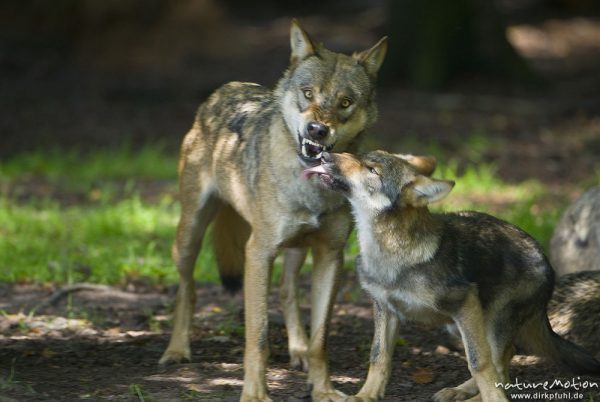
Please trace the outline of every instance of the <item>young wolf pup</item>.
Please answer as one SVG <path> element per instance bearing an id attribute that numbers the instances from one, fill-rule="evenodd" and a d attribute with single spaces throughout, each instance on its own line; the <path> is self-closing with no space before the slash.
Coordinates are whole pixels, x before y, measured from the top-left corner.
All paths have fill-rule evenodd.
<path id="1" fill-rule="evenodd" d="M 374 300 L 375 333 L 371 353 L 371 362 L 366 382 L 354 400 L 372 401 L 382 397 L 390 372 L 390 364 L 399 317 L 431 324 L 455 324 L 464 344 L 472 379 L 454 388 L 443 389 L 434 396 L 435 401 L 474 400 L 507 401 L 503 391 L 494 384 L 509 382 L 508 370 L 515 346 L 548 357 L 574 373 L 600 375 L 600 363 L 574 344 L 560 337 L 552 331 L 546 313 L 546 307 L 553 290 L 553 270 L 535 240 L 515 226 L 482 213 L 472 212 L 433 214 L 428 211 L 427 204 L 443 199 L 453 187 L 454 182 L 428 178 L 435 166 L 433 158 L 395 155 L 376 150 L 359 159 L 351 154 L 323 154 L 322 165 L 307 169 L 304 176 L 318 175 L 326 186 L 342 193 L 350 200 L 357 225 L 361 254 L 358 270 L 361 284 Z"/>
<path id="2" fill-rule="evenodd" d="M 241 401 L 269 401 L 265 380 L 268 347 L 267 297 L 272 263 L 279 251 L 284 249 L 284 269 L 281 294 L 282 306 L 288 333 L 292 365 L 308 369 L 314 400 L 338 400 L 345 397 L 331 385 L 326 358 L 326 336 L 338 272 L 343 264 L 343 249 L 352 226 L 351 214 L 344 197 L 324 189 L 318 182 L 300 179 L 302 169 L 319 164 L 324 150 L 356 150 L 361 134 L 376 120 L 375 81 L 386 51 L 385 37 L 369 50 L 349 56 L 332 52 L 317 44 L 293 20 L 290 31 L 292 52 L 290 65 L 274 91 L 253 83 L 232 82 L 221 87 L 200 106 L 194 124 L 183 141 L 179 165 L 181 214 L 172 254 L 180 276 L 171 340 L 159 363 L 164 364 L 190 358 L 189 336 L 195 301 L 193 273 L 196 258 L 208 224 L 214 221 L 214 243 L 219 271 L 224 285 L 230 289 L 238 287 L 243 273 L 245 320 L 244 380 Z M 314 257 L 310 342 L 305 334 L 297 299 L 297 277 L 309 247 Z"/>

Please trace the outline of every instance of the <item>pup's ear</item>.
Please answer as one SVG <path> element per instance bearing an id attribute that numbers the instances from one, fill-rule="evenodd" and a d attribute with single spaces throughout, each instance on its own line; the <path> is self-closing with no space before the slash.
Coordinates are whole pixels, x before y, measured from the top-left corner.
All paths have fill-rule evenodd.
<path id="1" fill-rule="evenodd" d="M 386 54 L 387 50 L 387 37 L 383 37 L 371 48 L 367 50 L 354 54 L 353 57 L 359 61 L 360 63 L 364 65 L 367 72 L 371 77 L 375 78 L 382 64 Z"/>
<path id="2" fill-rule="evenodd" d="M 441 200 L 446 197 L 455 185 L 455 181 L 432 179 L 422 175 L 417 177 L 407 190 L 409 190 L 407 202 L 412 205 L 418 207 L 425 206 L 431 203 Z"/>
<path id="3" fill-rule="evenodd" d="M 436 158 L 432 156 L 418 156 L 410 154 L 395 154 L 395 156 L 407 162 L 417 170 L 421 174 L 427 176 L 431 176 L 435 170 L 437 163 Z"/>
<path id="4" fill-rule="evenodd" d="M 297 20 L 293 19 L 291 23 L 290 32 L 291 56 L 291 62 L 296 63 L 316 53 L 314 44 L 308 35 L 300 26 Z"/>

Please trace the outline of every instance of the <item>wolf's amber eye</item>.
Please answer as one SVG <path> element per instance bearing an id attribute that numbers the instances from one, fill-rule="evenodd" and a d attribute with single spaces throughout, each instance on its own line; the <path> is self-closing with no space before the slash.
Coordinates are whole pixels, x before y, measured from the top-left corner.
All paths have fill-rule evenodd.
<path id="1" fill-rule="evenodd" d="M 352 101 L 350 99 L 346 98 L 345 98 L 341 101 L 340 106 L 345 109 L 352 105 Z"/>
<path id="2" fill-rule="evenodd" d="M 303 92 L 305 98 L 308 99 L 312 99 L 313 95 L 313 91 L 309 89 L 304 89 Z"/>

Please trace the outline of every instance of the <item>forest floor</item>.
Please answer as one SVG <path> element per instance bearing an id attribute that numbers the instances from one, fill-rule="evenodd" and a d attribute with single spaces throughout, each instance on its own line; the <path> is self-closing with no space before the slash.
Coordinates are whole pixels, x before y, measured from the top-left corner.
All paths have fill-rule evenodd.
<path id="1" fill-rule="evenodd" d="M 142 401 L 238 401 L 243 381 L 243 301 L 240 295 L 231 296 L 216 285 L 203 285 L 198 288 L 198 303 L 191 336 L 192 362 L 159 368 L 157 363 L 169 339 L 168 316 L 174 298 L 173 287 L 160 288 L 141 284 L 130 283 L 119 288 L 79 291 L 63 298 L 54 305 L 39 306 L 53 294 L 53 289 L 36 285 L 0 286 L 0 308 L 5 316 L 0 321 L 0 401 L 63 401 L 86 400 Z M 393 360 L 393 369 L 384 401 L 428 401 L 437 390 L 457 385 L 470 377 L 464 355 L 444 331 L 402 324 Z M 357 393 L 366 375 L 372 334 L 371 308 L 365 295 L 358 288 L 352 271 L 348 271 L 335 308 L 329 340 L 329 357 L 333 382 L 337 388 L 348 394 Z M 286 335 L 274 288 L 270 302 L 270 356 L 267 381 L 273 400 L 294 402 L 310 400 L 305 373 L 289 368 Z M 569 382 L 573 377 L 531 357 L 518 355 L 513 359 L 511 370 L 513 381 L 536 383 L 558 379 Z M 593 393 L 581 391 L 585 401 L 600 400 L 600 391 L 596 388 Z M 549 392 L 556 396 L 566 389 L 559 387 Z M 303 280 L 303 294 L 308 295 L 308 281 Z M 307 302 L 304 297 L 303 310 L 308 318 Z M 595 349 L 596 356 L 600 357 L 600 349 Z M 575 389 L 566 390 L 575 396 Z M 534 392 L 518 391 L 523 394 Z"/>

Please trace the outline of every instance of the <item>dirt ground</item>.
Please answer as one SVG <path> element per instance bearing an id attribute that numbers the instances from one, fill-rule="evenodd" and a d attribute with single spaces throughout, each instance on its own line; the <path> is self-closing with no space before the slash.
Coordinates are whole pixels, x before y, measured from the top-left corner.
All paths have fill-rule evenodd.
<path id="1" fill-rule="evenodd" d="M 119 48 L 91 32 L 77 40 L 92 44 L 71 54 L 66 62 L 58 52 L 40 47 L 6 48 L 0 56 L 0 109 L 5 111 L 0 122 L 3 135 L 0 158 L 31 149 L 57 146 L 84 149 L 159 140 L 174 151 L 190 125 L 195 108 L 217 85 L 234 79 L 273 84 L 288 61 L 288 17 L 226 20 L 219 10 L 198 25 L 210 33 L 208 41 L 198 43 L 209 51 L 205 55 L 179 53 L 181 37 L 168 35 L 157 43 L 158 34 L 132 48 Z M 0 285 L 0 402 L 96 400 L 135 401 L 237 401 L 242 385 L 243 317 L 241 296 L 229 297 L 217 285 L 200 286 L 192 338 L 193 362 L 159 369 L 156 364 L 168 341 L 168 318 L 174 298 L 174 288 L 131 283 L 115 289 L 77 292 L 53 306 L 35 307 L 47 300 L 55 289 L 51 286 L 28 284 Z M 548 84 L 544 89 L 521 88 L 476 77 L 466 77 L 435 93 L 415 92 L 402 85 L 382 86 L 379 91 L 380 118 L 369 144 L 406 152 L 423 152 L 433 143 L 466 162 L 490 161 L 497 164 L 502 179 L 518 181 L 533 178 L 552 186 L 560 199 L 573 199 L 600 164 L 600 20 L 540 16 L 530 23 L 522 19 L 514 22 L 509 33 L 522 52 Z M 426 401 L 442 387 L 457 385 L 469 377 L 463 353 L 454 349 L 445 332 L 404 324 L 396 351 L 386 401 Z M 330 368 L 337 388 L 349 394 L 357 392 L 366 374 L 372 330 L 371 313 L 367 299 L 358 289 L 353 273 L 348 273 L 336 306 L 329 343 Z M 381 6 L 349 13 L 301 17 L 308 30 L 332 48 L 348 52 L 371 45 L 381 35 L 384 16 Z M 286 335 L 274 288 L 270 311 L 270 356 L 268 383 L 274 401 L 308 401 L 305 373 L 288 369 Z M 530 357 L 518 356 L 513 360 L 511 375 L 529 383 L 568 377 Z M 496 144 L 482 151 L 464 144 L 466 137 L 482 132 Z M 70 195 L 29 188 L 28 196 L 70 199 Z M 133 63 L 118 64 L 129 57 L 137 57 Z M 167 49 L 174 52 L 167 57 L 159 57 Z"/>
<path id="2" fill-rule="evenodd" d="M 243 376 L 243 316 L 241 295 L 230 296 L 215 285 L 200 286 L 192 336 L 193 362 L 160 369 L 157 362 L 168 341 L 168 318 L 175 288 L 157 288 L 132 283 L 120 288 L 79 291 L 61 299 L 53 306 L 40 304 L 48 301 L 54 290 L 36 285 L 0 286 L 0 308 L 5 314 L 0 322 L 0 401 L 61 401 L 84 400 L 145 401 L 235 401 L 239 398 Z M 393 371 L 384 401 L 426 401 L 441 388 L 458 384 L 469 377 L 464 355 L 444 331 L 403 324 L 393 360 Z M 357 392 L 366 374 L 372 332 L 371 309 L 365 296 L 356 289 L 356 278 L 348 271 L 335 310 L 329 344 L 332 377 L 337 388 L 348 394 Z M 274 288 L 270 302 L 270 362 L 267 376 L 272 398 L 276 401 L 296 402 L 310 400 L 305 373 L 289 369 L 286 335 Z M 537 382 L 556 379 L 571 380 L 570 376 L 527 356 L 515 356 L 510 375 L 522 382 Z M 302 287 L 304 295 L 308 295 L 308 285 L 305 279 Z M 600 398 L 600 391 L 596 390 L 592 398 Z M 308 318 L 306 299 L 302 304 Z M 600 349 L 595 349 L 596 356 L 600 357 Z"/>

